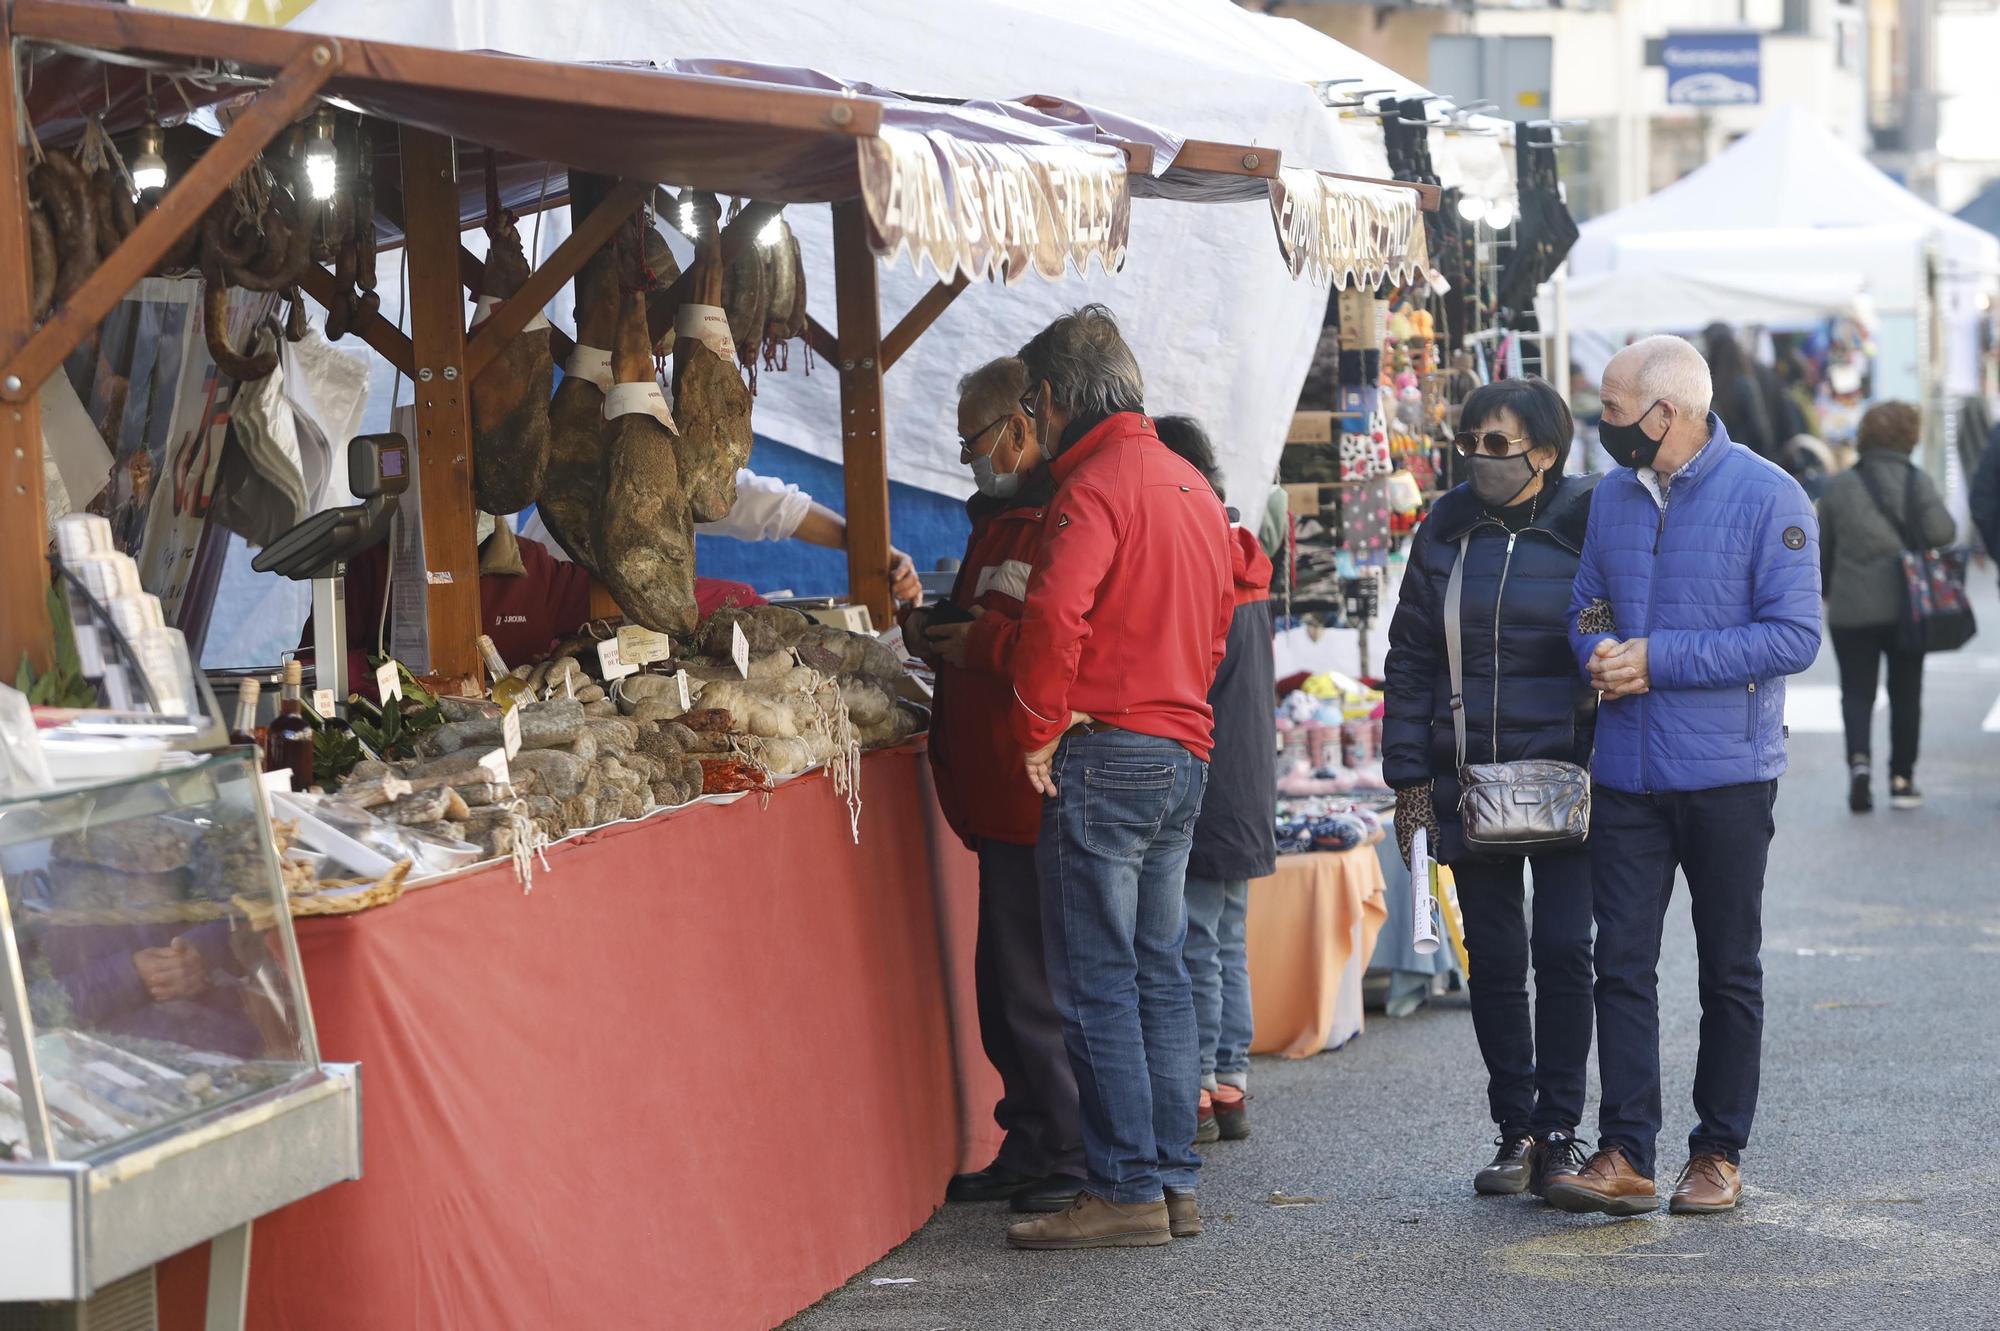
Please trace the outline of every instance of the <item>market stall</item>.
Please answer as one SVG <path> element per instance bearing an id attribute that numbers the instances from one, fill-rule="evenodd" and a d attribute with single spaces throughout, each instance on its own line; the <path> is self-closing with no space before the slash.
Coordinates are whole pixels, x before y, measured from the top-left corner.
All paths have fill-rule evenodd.
<path id="1" fill-rule="evenodd" d="M 1282 855 L 1275 875 L 1252 882 L 1246 931 L 1255 1031 L 1252 1052 L 1299 1058 L 1340 1047 L 1363 1029 L 1363 979 L 1388 914 L 1382 870 L 1374 847 L 1362 846 L 1350 850 Z"/>
<path id="2" fill-rule="evenodd" d="M 213 480 L 189 442 L 226 436 L 219 409 L 284 355 L 269 316 L 314 305 L 418 385 L 407 433 L 353 441 L 350 507 L 313 514 L 260 555 L 291 575 L 335 583 L 346 558 L 392 531 L 407 568 L 380 616 L 417 637 L 341 710 L 336 632 L 323 634 L 310 704 L 296 663 L 269 726 L 247 687 L 236 728 L 298 787 L 317 782 L 339 795 L 273 796 L 311 852 L 286 864 L 305 966 L 320 991 L 328 1049 L 371 1068 L 371 1118 L 390 1139 L 362 1182 L 279 1216 L 261 1242 L 252 1303 L 265 1325 L 555 1325 L 587 1306 L 629 1325 L 671 1301 L 714 1325 L 764 1325 L 811 1300 L 920 1224 L 952 1171 L 987 1151 L 991 1071 L 969 1052 L 970 856 L 937 832 L 920 756 L 921 689 L 884 644 L 783 608 L 703 606 L 687 562 L 654 538 L 721 503 L 747 450 L 749 395 L 734 363 L 764 341 L 800 339 L 838 368 L 853 602 L 888 619 L 884 374 L 972 281 L 1120 266 L 1132 197 L 1256 204 L 1271 220 L 1251 261 L 1348 283 L 1422 271 L 1425 191 L 1288 169 L 1275 149 L 1163 135 L 1108 112 L 926 101 L 744 71 L 579 65 L 216 25 L 79 0 L 16 0 L 6 19 L 31 71 L 0 102 L 14 129 L 24 106 L 45 161 L 0 171 L 0 211 L 47 219 L 51 180 L 97 140 L 126 138 L 134 167 L 162 176 L 89 252 L 2 225 L 19 298 L 0 315 L 0 427 L 13 447 L 0 504 L 0 655 L 27 657 L 37 682 L 75 683 L 47 614 L 41 406 L 70 384 L 61 367 L 148 274 L 198 266 L 206 407 L 167 459 L 176 510 Z M 483 635 L 476 522 L 537 432 L 588 443 L 602 452 L 583 522 L 556 534 L 601 580 L 595 613 L 624 613 L 510 664 Z M 780 207 L 832 204 L 834 328 L 804 309 L 804 269 L 784 266 Z M 112 666 L 140 690 L 186 679 L 175 705 L 222 729 L 156 592 L 137 592 L 140 636 L 174 651 Z M 937 276 L 901 323 L 881 329 L 877 259 L 909 253 Z M 537 266 L 510 247 L 511 212 L 567 207 L 567 235 Z M 698 234 L 697 257 L 676 277 L 648 238 L 653 207 Z M 408 333 L 385 317 L 376 253 L 406 255 Z M 165 95 L 215 115 L 213 139 L 158 135 Z M 577 289 L 577 348 L 559 347 L 539 313 L 566 283 Z M 736 328 L 743 286 L 775 271 L 795 288 Z M 766 1224 L 776 1196 L 800 1201 L 813 1238 L 799 1261 L 799 1235 Z M 678 480 L 649 479 L 628 513 L 621 477 L 674 456 Z M 162 1287 L 184 1317 L 199 1267 L 180 1265 Z M 589 430 L 564 436 L 560 417 L 587 388 Z M 674 359 L 672 425 L 654 354 Z M 492 242 L 483 262 L 459 242 L 476 225 Z M 560 350 L 570 372 L 551 400 L 547 366 Z M 600 389 L 585 351 L 602 354 L 616 378 Z M 499 864 L 453 875 L 448 864 L 498 855 Z M 197 540 L 169 563 L 200 565 Z"/>

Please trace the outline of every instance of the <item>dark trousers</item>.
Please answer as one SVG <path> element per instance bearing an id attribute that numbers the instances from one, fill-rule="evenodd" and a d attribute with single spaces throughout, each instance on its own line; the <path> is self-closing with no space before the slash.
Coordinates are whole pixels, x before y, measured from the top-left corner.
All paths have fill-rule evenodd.
<path id="1" fill-rule="evenodd" d="M 1866 759 L 1872 755 L 1872 718 L 1882 660 L 1886 655 L 1891 749 L 1890 776 L 1910 779 L 1919 751 L 1924 654 L 1898 651 L 1894 626 L 1863 628 L 1835 628 L 1830 631 L 1839 671 L 1848 757 Z"/>
<path id="2" fill-rule="evenodd" d="M 1689 1153 L 1718 1153 L 1737 1161 L 1749 1138 L 1758 1093 L 1762 1030 L 1761 905 L 1776 793 L 1776 781 L 1681 793 L 1632 795 L 1599 786 L 1595 789 L 1590 849 L 1596 927 L 1595 989 L 1602 1096 L 1599 1121 L 1600 1149 L 1620 1148 L 1640 1173 L 1653 1177 L 1655 1141 L 1662 1124 L 1657 973 L 1664 920 L 1678 869 L 1687 877 L 1697 949 L 1701 1023 L 1693 1101 L 1699 1123 L 1689 1137 Z"/>
<path id="3" fill-rule="evenodd" d="M 1077 1087 L 1063 1039 L 1063 1024 L 1051 994 L 1045 962 L 1035 847 L 982 839 L 978 849 L 980 869 L 978 927 L 975 960 L 976 997 L 983 1049 L 1001 1078 L 1003 1093 L 993 1112 L 1005 1136 L 995 1162 L 1034 1179 L 1058 1174 L 1081 1179 L 1084 1171 Z"/>
<path id="4" fill-rule="evenodd" d="M 1470 966 L 1469 981 L 1474 1032 L 1489 1075 L 1488 1092 L 1491 1114 L 1505 1139 L 1576 1129 L 1582 1118 L 1592 1031 L 1592 890 L 1589 852 L 1578 849 L 1523 858 L 1468 860 L 1453 865 Z M 1532 930 L 1524 904 L 1524 877 L 1531 864 L 1533 881 Z M 1535 994 L 1532 1024 L 1527 981 L 1532 960 Z"/>

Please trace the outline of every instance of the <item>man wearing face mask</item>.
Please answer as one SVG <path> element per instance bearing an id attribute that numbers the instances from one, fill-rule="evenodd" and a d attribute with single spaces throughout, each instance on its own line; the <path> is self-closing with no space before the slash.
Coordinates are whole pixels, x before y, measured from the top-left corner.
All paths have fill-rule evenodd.
<path id="1" fill-rule="evenodd" d="M 1045 509 L 1054 487 L 1020 400 L 1027 386 L 1023 362 L 1007 356 L 968 374 L 960 383 L 961 460 L 971 467 L 977 491 L 967 504 L 973 530 L 951 596 L 939 606 L 907 612 L 902 624 L 906 643 L 938 671 L 929 751 L 940 806 L 954 832 L 978 855 L 980 870 L 975 985 L 983 1048 L 1002 1080 L 1003 1094 L 993 1113 L 1005 1136 L 995 1160 L 983 1170 L 953 1178 L 947 1201 L 1010 1200 L 1018 1212 L 1056 1211 L 1071 1205 L 1082 1185 L 1083 1166 L 1077 1089 L 1048 981 L 1034 850 L 1041 819 L 1041 799 L 1028 782 L 1019 745 L 1009 733 L 1014 646 Z"/>
<path id="2" fill-rule="evenodd" d="M 1698 1120 L 1669 1209 L 1680 1215 L 1732 1210 L 1741 1194 L 1739 1167 L 1757 1102 L 1762 1021 L 1761 902 L 1777 784 L 1785 768 L 1784 677 L 1808 668 L 1818 652 L 1821 628 L 1818 534 L 1812 505 L 1795 479 L 1732 439 L 1710 408 L 1713 392 L 1707 365 L 1689 342 L 1665 336 L 1644 339 L 1615 356 L 1603 373 L 1601 443 L 1620 465 L 1597 489 L 1568 618 L 1576 661 L 1602 697 L 1596 733 L 1591 851 L 1595 918 L 1595 1000 L 1602 1093 L 1598 1149 L 1579 1173 L 1551 1185 L 1548 1200 L 1567 1211 L 1632 1215 L 1657 1209 L 1653 1148 L 1662 1123 L 1657 977 L 1663 925 L 1678 867 L 1687 878 L 1699 961 L 1701 1044 L 1692 1093 Z"/>
<path id="3" fill-rule="evenodd" d="M 1487 1195 L 1544 1194 L 1550 1180 L 1579 1167 L 1585 1154 L 1575 1135 L 1583 1115 L 1592 1027 L 1590 860 L 1583 846 L 1512 855 L 1481 854 L 1465 845 L 1459 813 L 1461 764 L 1537 760 L 1588 763 L 1596 699 L 1570 657 L 1566 617 L 1597 477 L 1563 474 L 1574 431 L 1570 410 L 1554 386 L 1536 377 L 1482 385 L 1466 398 L 1455 443 L 1466 483 L 1439 497 L 1414 539 L 1391 628 L 1385 666 L 1384 775 L 1398 793 L 1396 829 L 1405 861 L 1418 826 L 1428 827 L 1431 857 L 1453 868 L 1463 915 L 1474 1032 L 1485 1067 L 1497 1151 L 1473 1176 L 1474 1191 Z M 1452 680 L 1449 634 L 1458 629 L 1462 685 Z M 1460 753 L 1451 701 L 1460 695 L 1467 739 Z M 1454 574 L 1461 580 L 1457 624 L 1447 616 Z M 1523 908 L 1532 875 L 1532 916 Z"/>

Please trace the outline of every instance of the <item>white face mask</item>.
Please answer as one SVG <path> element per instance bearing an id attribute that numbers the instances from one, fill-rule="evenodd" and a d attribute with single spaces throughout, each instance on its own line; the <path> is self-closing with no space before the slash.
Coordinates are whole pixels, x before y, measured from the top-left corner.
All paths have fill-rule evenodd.
<path id="1" fill-rule="evenodd" d="M 990 454 L 974 457 L 970 464 L 976 487 L 981 494 L 995 498 L 1010 498 L 1017 494 L 1021 486 L 1022 478 L 1018 471 L 1019 454 L 1016 458 L 1015 469 L 1005 473 L 997 472 Z"/>

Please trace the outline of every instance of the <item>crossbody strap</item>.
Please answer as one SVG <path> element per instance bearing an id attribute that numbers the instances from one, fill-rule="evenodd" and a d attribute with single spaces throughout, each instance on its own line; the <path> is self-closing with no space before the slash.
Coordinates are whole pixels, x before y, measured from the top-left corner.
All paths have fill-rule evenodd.
<path id="1" fill-rule="evenodd" d="M 1865 464 L 1857 463 L 1855 469 L 1876 508 L 1890 526 L 1905 549 L 1915 549 L 1919 546 L 1912 540 L 1909 526 L 1910 508 L 1913 504 L 1915 495 L 1915 470 L 1912 466 L 1905 493 L 1905 511 L 1901 520 L 1892 514 L 1875 476 Z"/>
<path id="2" fill-rule="evenodd" d="M 1448 580 L 1444 606 L 1445 630 L 1450 688 L 1450 707 L 1454 729 L 1458 769 L 1463 769 L 1466 763 L 1467 727 L 1464 711 L 1464 695 L 1462 645 L 1462 609 L 1464 572 L 1469 551 L 1470 533 L 1459 541 L 1458 557 Z"/>

